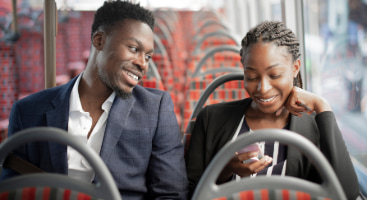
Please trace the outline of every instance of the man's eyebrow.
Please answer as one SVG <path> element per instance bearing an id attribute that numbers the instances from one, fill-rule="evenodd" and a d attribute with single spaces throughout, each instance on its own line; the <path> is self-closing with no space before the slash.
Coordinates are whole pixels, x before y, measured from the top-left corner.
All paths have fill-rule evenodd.
<path id="1" fill-rule="evenodd" d="M 130 40 L 137 42 L 135 43 L 138 43 L 138 45 L 144 52 L 144 49 L 145 51 L 144 46 L 141 41 L 135 38 L 135 37 L 131 37 L 127 39 Z M 151 53 L 154 52 L 154 49 L 152 49 L 147 52 L 147 53 Z"/>

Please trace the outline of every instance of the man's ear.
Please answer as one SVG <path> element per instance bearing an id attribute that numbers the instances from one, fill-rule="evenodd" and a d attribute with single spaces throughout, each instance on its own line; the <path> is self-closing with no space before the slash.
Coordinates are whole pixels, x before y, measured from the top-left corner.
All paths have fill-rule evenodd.
<path id="1" fill-rule="evenodd" d="M 105 36 L 104 32 L 100 31 L 98 31 L 93 35 L 92 40 L 92 44 L 97 50 L 101 50 L 103 47 Z"/>

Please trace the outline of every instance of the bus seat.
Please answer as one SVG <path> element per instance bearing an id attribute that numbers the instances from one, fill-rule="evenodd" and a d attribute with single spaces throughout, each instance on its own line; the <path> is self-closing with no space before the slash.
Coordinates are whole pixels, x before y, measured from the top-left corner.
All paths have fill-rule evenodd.
<path id="1" fill-rule="evenodd" d="M 197 76 L 199 73 L 210 69 L 224 67 L 222 66 L 229 67 L 234 67 L 241 68 L 240 56 L 239 51 L 240 53 L 240 47 L 232 45 L 223 45 L 221 46 L 217 46 L 209 48 L 205 51 L 194 55 L 190 58 L 186 77 L 189 78 Z"/>
<path id="2" fill-rule="evenodd" d="M 218 77 L 211 81 L 211 79 L 202 79 L 196 78 L 192 80 L 190 88 L 188 88 L 188 95 L 193 96 L 188 99 L 185 104 L 184 121 L 184 127 L 186 128 L 184 132 L 184 136 L 183 140 L 185 148 L 185 152 L 187 151 L 189 144 L 190 138 L 195 122 L 197 116 L 203 107 L 206 105 L 222 102 L 236 100 L 249 97 L 247 93 L 243 87 L 243 81 L 244 77 L 243 72 L 235 72 L 231 73 L 228 73 Z"/>
<path id="3" fill-rule="evenodd" d="M 180 112 L 180 106 L 178 105 L 181 105 L 183 100 L 178 97 L 181 95 L 182 91 L 178 89 L 175 89 L 176 80 L 173 74 L 172 66 L 169 60 L 167 55 L 161 54 L 154 54 L 152 58 L 154 63 L 156 64 L 157 68 L 161 78 L 162 78 L 162 82 L 165 88 L 171 95 L 173 101 L 175 105 L 175 110 L 179 110 L 177 114 L 181 113 Z"/>
<path id="4" fill-rule="evenodd" d="M 82 72 L 83 72 L 86 67 L 86 66 L 85 62 L 81 61 L 77 61 L 73 62 L 69 62 L 67 65 L 67 68 L 70 75 L 70 78 L 73 78 L 80 74 Z"/>
<path id="5" fill-rule="evenodd" d="M 223 31 L 222 30 L 218 31 L 210 32 L 202 36 L 198 41 L 195 46 L 193 44 L 193 48 L 195 49 L 192 50 L 194 55 L 199 53 L 200 51 L 211 48 L 216 46 L 227 45 L 240 46 L 240 44 L 236 41 L 239 41 L 239 39 L 238 39 L 233 36 L 227 31 Z"/>
<path id="6" fill-rule="evenodd" d="M 160 75 L 155 64 L 152 60 L 149 60 L 149 68 L 145 75 L 143 76 L 141 80 L 139 80 L 139 84 L 144 87 L 150 88 L 154 88 L 163 90 L 167 90 L 166 89 L 163 83 Z"/>
<path id="7" fill-rule="evenodd" d="M 161 80 L 153 77 L 153 78 L 148 79 L 142 78 L 139 82 L 140 85 L 144 87 L 150 88 L 154 88 L 162 90 L 165 90 L 165 87 Z"/>
<path id="8" fill-rule="evenodd" d="M 304 137 L 294 132 L 282 129 L 263 129 L 256 130 L 251 134 L 241 134 L 236 140 L 228 142 L 215 156 L 205 171 L 200 180 L 194 193 L 192 200 L 213 199 L 243 199 L 241 200 L 255 199 L 325 199 L 346 200 L 346 196 L 334 171 L 328 161 L 317 147 Z M 219 185 L 216 184 L 216 180 L 223 168 L 237 151 L 244 147 L 259 141 L 271 142 L 275 141 L 292 146 L 297 149 L 309 158 L 321 176 L 323 183 L 319 184 L 295 177 L 285 176 L 258 176 L 255 178 L 243 178 L 238 181 L 232 181 Z M 255 192 L 259 195 L 254 195 Z"/>
<path id="9" fill-rule="evenodd" d="M 58 196 L 64 197 L 63 199 L 83 199 L 103 199 L 108 200 L 112 199 L 117 200 L 121 200 L 121 196 L 112 176 L 107 167 L 97 153 L 92 149 L 70 135 L 64 130 L 52 127 L 36 127 L 23 130 L 8 138 L 0 144 L 0 164 L 2 166 L 8 154 L 13 150 L 21 145 L 29 142 L 42 141 L 49 141 L 71 146 L 73 148 L 77 150 L 81 155 L 85 157 L 94 170 L 98 181 L 96 184 L 81 181 L 65 175 L 53 173 L 35 173 L 25 174 L 5 180 L 0 183 L 0 200 L 15 199 L 29 200 L 48 199 L 59 199 L 55 197 Z"/>
<path id="10" fill-rule="evenodd" d="M 152 57 L 153 62 L 155 63 L 158 71 L 161 77 L 163 82 L 166 87 L 167 91 L 170 91 L 174 89 L 174 82 L 175 84 L 173 73 L 172 65 L 170 61 L 166 50 L 164 46 L 160 40 L 158 36 L 154 35 L 155 47 L 154 55 Z"/>
<path id="11" fill-rule="evenodd" d="M 70 75 L 64 74 L 60 74 L 62 75 L 57 75 L 56 78 L 56 86 L 62 85 L 67 83 L 70 79 Z"/>
<path id="12" fill-rule="evenodd" d="M 7 137 L 8 128 L 9 120 L 7 119 L 3 119 L 5 120 L 0 120 L 0 143 L 2 143 Z"/>

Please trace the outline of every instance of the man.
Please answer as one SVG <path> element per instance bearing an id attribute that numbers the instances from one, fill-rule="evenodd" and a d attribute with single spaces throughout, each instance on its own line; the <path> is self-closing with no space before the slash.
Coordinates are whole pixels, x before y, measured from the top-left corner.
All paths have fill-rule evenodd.
<path id="1" fill-rule="evenodd" d="M 138 82 L 148 70 L 148 61 L 152 57 L 154 45 L 153 36 L 154 17 L 151 12 L 131 2 L 114 1 L 106 3 L 96 11 L 92 27 L 91 42 L 91 51 L 85 71 L 80 75 L 64 85 L 42 91 L 24 98 L 13 105 L 9 122 L 8 137 L 23 129 L 39 126 L 47 126 L 56 127 L 67 130 L 71 135 L 75 135 L 97 152 L 104 161 L 112 174 L 124 200 L 135 199 L 186 199 L 187 191 L 187 183 L 180 132 L 173 108 L 173 103 L 168 93 L 163 91 L 140 87 Z M 63 173 L 73 177 L 91 182 L 94 178 L 94 172 L 79 154 L 72 149 L 46 142 L 29 143 L 19 149 L 16 154 L 44 170 L 50 172 Z M 2 175 L 2 179 L 15 176 L 16 172 L 4 167 Z"/>

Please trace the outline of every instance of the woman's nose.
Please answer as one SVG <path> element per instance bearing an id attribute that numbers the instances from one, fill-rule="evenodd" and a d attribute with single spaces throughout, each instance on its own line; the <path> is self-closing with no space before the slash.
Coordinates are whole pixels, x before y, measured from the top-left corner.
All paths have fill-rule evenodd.
<path id="1" fill-rule="evenodd" d="M 258 83 L 257 87 L 257 91 L 259 91 L 259 92 L 264 94 L 265 93 L 271 89 L 271 85 L 269 81 L 265 78 L 264 78 Z"/>

